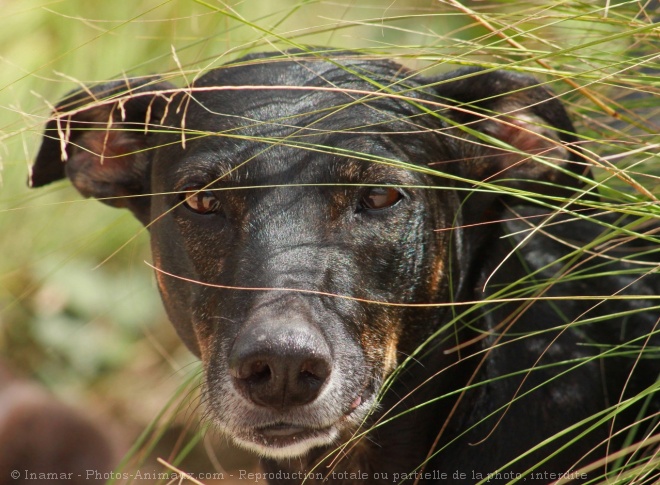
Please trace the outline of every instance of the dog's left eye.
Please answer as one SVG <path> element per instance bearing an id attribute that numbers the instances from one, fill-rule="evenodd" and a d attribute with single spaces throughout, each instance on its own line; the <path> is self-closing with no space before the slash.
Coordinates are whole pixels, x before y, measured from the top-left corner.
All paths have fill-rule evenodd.
<path id="1" fill-rule="evenodd" d="M 220 207 L 220 203 L 213 191 L 207 190 L 199 190 L 197 191 L 188 191 L 184 192 L 180 195 L 183 205 L 193 212 L 200 214 L 209 214 L 217 212 Z"/>
<path id="2" fill-rule="evenodd" d="M 374 187 L 368 189 L 363 193 L 360 202 L 361 209 L 371 210 L 373 211 L 385 209 L 395 205 L 403 198 L 403 194 L 398 189 L 390 187 Z"/>

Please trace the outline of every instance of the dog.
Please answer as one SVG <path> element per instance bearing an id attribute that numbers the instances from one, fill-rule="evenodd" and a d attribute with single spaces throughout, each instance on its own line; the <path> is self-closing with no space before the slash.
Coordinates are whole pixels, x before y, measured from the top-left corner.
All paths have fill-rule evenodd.
<path id="1" fill-rule="evenodd" d="M 263 477 L 273 483 L 504 483 L 517 479 L 587 482 L 612 471 L 614 458 L 641 459 L 654 451 L 643 444 L 656 425 L 658 364 L 648 354 L 657 344 L 658 249 L 652 244 L 656 228 L 599 212 L 590 166 L 569 117 L 558 97 L 530 76 L 507 71 L 465 68 L 429 79 L 394 62 L 345 53 L 328 57 L 321 50 L 252 55 L 205 73 L 183 89 L 157 77 L 120 80 L 87 88 L 69 95 L 55 108 L 30 176 L 33 188 L 67 177 L 81 194 L 130 211 L 149 229 L 155 274 L 167 313 L 183 342 L 204 363 L 204 399 L 214 423 L 237 444 L 263 457 Z"/>

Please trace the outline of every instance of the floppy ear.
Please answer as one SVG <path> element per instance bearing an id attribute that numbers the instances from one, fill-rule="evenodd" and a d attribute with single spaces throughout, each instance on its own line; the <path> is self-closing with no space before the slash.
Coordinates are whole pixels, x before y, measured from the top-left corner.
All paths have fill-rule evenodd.
<path id="1" fill-rule="evenodd" d="M 483 71 L 473 68 L 455 71 L 436 81 L 435 88 L 436 94 L 453 107 L 443 113 L 455 127 L 449 130 L 455 138 L 461 174 L 470 180 L 490 182 L 496 181 L 509 187 L 546 195 L 569 197 L 585 185 L 583 177 L 590 177 L 590 169 L 586 160 L 582 158 L 572 124 L 563 106 L 550 91 L 540 85 L 534 78 L 508 71 Z"/>
<path id="2" fill-rule="evenodd" d="M 153 78 L 116 81 L 77 91 L 69 95 L 59 103 L 46 127 L 42 144 L 31 172 L 30 187 L 39 187 L 67 176 L 84 197 L 95 197 L 112 206 L 130 208 L 141 222 L 147 224 L 149 216 L 149 197 L 139 197 L 150 192 L 149 173 L 156 134 L 172 98 L 171 90 L 175 87 Z"/>

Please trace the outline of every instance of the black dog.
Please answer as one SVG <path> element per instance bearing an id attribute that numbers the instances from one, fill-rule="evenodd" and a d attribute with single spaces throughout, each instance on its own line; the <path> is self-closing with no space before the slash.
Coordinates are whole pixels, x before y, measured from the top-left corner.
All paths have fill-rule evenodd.
<path id="1" fill-rule="evenodd" d="M 150 229 L 156 275 L 168 314 L 185 344 L 204 362 L 206 400 L 216 423 L 238 444 L 264 456 L 265 476 L 273 483 L 434 483 L 504 483 L 519 476 L 547 483 L 562 477 L 580 482 L 598 476 L 614 465 L 597 461 L 647 437 L 657 405 L 652 393 L 659 366 L 643 352 L 656 346 L 657 307 L 642 295 L 658 295 L 657 250 L 645 239 L 619 237 L 653 228 L 627 226 L 623 234 L 615 229 L 616 217 L 583 211 L 599 202 L 591 192 L 589 162 L 580 154 L 574 129 L 560 102 L 532 78 L 509 72 L 466 69 L 428 80 L 391 62 L 344 55 L 325 60 L 320 53 L 289 52 L 284 56 L 252 56 L 209 72 L 183 90 L 156 79 L 120 81 L 76 93 L 63 101 L 50 122 L 31 177 L 34 187 L 68 176 L 81 193 L 130 210 Z M 645 449 L 623 457 L 638 461 Z"/>

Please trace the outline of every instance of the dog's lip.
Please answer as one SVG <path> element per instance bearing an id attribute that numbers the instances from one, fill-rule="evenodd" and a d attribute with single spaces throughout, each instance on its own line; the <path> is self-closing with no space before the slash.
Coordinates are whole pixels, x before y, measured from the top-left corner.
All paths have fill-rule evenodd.
<path id="1" fill-rule="evenodd" d="M 351 429 L 362 421 L 373 404 L 374 391 L 372 385 L 366 385 L 353 399 L 342 414 L 331 422 L 314 422 L 310 416 L 305 418 L 300 417 L 289 419 L 283 416 L 279 419 L 265 420 L 260 423 L 253 423 L 240 429 L 234 429 L 232 434 L 239 444 L 247 448 L 275 459 L 284 459 L 302 455 L 308 452 L 310 448 L 329 445 L 336 442 L 340 434 L 346 431 L 347 426 Z"/>
<path id="2" fill-rule="evenodd" d="M 256 431 L 263 436 L 271 438 L 290 437 L 306 434 L 311 431 L 315 431 L 314 429 L 299 425 L 288 423 L 278 423 L 276 424 L 270 425 L 257 428 Z"/>
<path id="3" fill-rule="evenodd" d="M 326 434 L 341 421 L 343 421 L 356 411 L 360 406 L 368 402 L 371 393 L 367 387 L 362 392 L 358 394 L 342 417 L 336 422 L 329 426 L 323 427 L 310 426 L 303 423 L 284 422 L 284 421 L 261 426 L 254 428 L 255 432 L 267 440 L 273 442 L 277 442 L 277 445 L 281 446 L 283 441 L 294 441 L 298 442 L 303 440 L 321 435 Z"/>
<path id="4" fill-rule="evenodd" d="M 307 427 L 307 426 L 284 422 L 260 427 L 254 430 L 259 437 L 261 442 L 268 447 L 281 448 L 293 445 L 331 434 L 332 427 L 322 428 Z"/>

